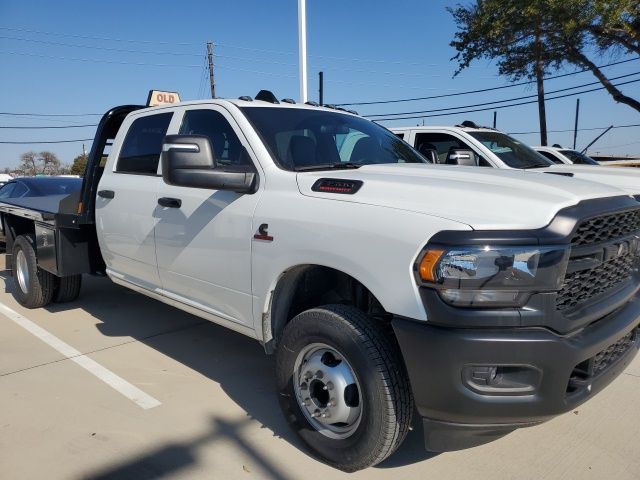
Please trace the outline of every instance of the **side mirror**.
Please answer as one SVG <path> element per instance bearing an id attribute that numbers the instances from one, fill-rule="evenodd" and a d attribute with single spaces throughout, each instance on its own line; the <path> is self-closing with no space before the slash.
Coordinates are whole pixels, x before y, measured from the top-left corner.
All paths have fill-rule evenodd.
<path id="1" fill-rule="evenodd" d="M 167 135 L 163 141 L 161 158 L 162 164 L 162 174 L 164 182 L 170 185 L 198 188 L 221 190 L 230 190 L 239 193 L 254 193 L 256 183 L 256 171 L 228 171 L 218 166 L 209 137 L 197 135 Z"/>
<path id="2" fill-rule="evenodd" d="M 454 165 L 467 166 L 478 166 L 478 160 L 476 154 L 471 150 L 455 149 L 449 151 L 446 160 L 446 164 Z"/>

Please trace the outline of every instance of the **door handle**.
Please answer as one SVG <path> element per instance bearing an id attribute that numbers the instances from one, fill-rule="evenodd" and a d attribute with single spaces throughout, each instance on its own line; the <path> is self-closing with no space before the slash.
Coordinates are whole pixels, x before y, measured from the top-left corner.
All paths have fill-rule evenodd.
<path id="1" fill-rule="evenodd" d="M 111 190 L 101 190 L 97 192 L 97 195 L 103 198 L 108 199 L 113 199 L 115 195 L 115 192 Z"/>
<path id="2" fill-rule="evenodd" d="M 163 207 L 174 208 L 180 208 L 182 203 L 180 199 L 167 197 L 162 197 L 158 199 L 158 204 Z"/>

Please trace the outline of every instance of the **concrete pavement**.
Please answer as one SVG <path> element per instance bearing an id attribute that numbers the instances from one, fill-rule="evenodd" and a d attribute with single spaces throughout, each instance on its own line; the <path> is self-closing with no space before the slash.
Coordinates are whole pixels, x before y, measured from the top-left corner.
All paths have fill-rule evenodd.
<path id="1" fill-rule="evenodd" d="M 640 357 L 609 388 L 575 411 L 538 427 L 517 431 L 496 442 L 466 451 L 431 456 L 422 449 L 421 431 L 413 431 L 399 451 L 382 465 L 349 476 L 314 460 L 288 428 L 278 408 L 273 379 L 273 362 L 255 341 L 115 285 L 106 279 L 86 277 L 79 301 L 37 310 L 22 309 L 10 295 L 11 281 L 4 272 L 0 282 L 0 302 L 160 402 L 158 406 L 146 410 L 6 317 L 0 314 L 0 477 L 7 480 L 28 479 L 271 479 L 275 480 L 352 478 L 435 479 L 598 479 L 637 480 L 640 476 Z"/>

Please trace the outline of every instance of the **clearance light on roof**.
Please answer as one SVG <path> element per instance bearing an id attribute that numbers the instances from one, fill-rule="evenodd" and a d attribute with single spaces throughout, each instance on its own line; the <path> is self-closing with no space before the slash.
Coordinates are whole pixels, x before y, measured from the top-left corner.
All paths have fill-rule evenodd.
<path id="1" fill-rule="evenodd" d="M 362 181 L 356 180 L 348 180 L 324 178 L 316 181 L 312 187 L 312 191 L 327 193 L 348 194 L 354 194 L 359 190 L 363 183 Z"/>

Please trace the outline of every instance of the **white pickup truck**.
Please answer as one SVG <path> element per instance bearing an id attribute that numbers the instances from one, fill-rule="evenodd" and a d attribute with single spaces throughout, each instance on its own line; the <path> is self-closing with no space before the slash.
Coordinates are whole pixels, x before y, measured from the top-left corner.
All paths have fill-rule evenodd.
<path id="1" fill-rule="evenodd" d="M 156 107 L 120 106 L 106 113 L 99 124 L 80 195 L 17 200 L 0 204 L 16 298 L 23 306 L 34 308 L 78 298 L 82 274 L 106 274 L 116 283 L 261 341 L 267 353 L 275 353 L 278 397 L 287 421 L 316 455 L 336 468 L 351 472 L 379 463 L 399 447 L 410 428 L 415 409 L 424 425 L 426 449 L 436 451 L 456 450 L 485 443 L 521 427 L 533 425 L 575 408 L 614 380 L 637 353 L 640 340 L 639 258 L 640 204 L 625 192 L 610 186 L 561 176 L 504 170 L 429 166 L 412 148 L 385 129 L 352 113 L 276 100 L 272 93 L 263 91 L 254 99 L 194 101 Z"/>
<path id="2" fill-rule="evenodd" d="M 391 128 L 391 131 L 413 146 L 431 162 L 440 164 L 490 167 L 502 169 L 516 169 L 571 176 L 581 179 L 600 182 L 620 188 L 640 198 L 640 171 L 629 169 L 622 170 L 616 167 L 602 167 L 594 169 L 592 165 L 572 163 L 557 164 L 532 148 L 498 130 L 487 127 L 481 127 L 468 120 L 459 125 L 455 126 L 423 126 Z"/>

